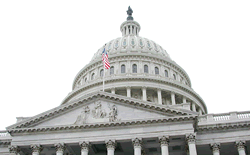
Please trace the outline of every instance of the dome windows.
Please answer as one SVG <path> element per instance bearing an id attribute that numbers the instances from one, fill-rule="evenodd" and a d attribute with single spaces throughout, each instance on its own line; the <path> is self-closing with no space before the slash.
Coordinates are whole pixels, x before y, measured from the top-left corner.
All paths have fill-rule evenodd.
<path id="1" fill-rule="evenodd" d="M 100 77 L 103 77 L 104 73 L 104 70 L 102 68 L 100 71 Z"/>
<path id="2" fill-rule="evenodd" d="M 110 42 L 108 46 L 108 49 L 106 50 L 110 50 L 111 48 L 111 46 L 112 42 Z"/>
<path id="3" fill-rule="evenodd" d="M 92 73 L 91 78 L 91 80 L 94 80 L 95 74 L 96 73 Z"/>
<path id="4" fill-rule="evenodd" d="M 158 75 L 159 75 L 159 68 L 157 67 L 155 67 L 155 74 Z"/>
<path id="5" fill-rule="evenodd" d="M 114 66 L 111 66 L 110 69 L 110 75 L 113 75 L 114 73 Z"/>
<path id="6" fill-rule="evenodd" d="M 135 40 L 133 38 L 131 41 L 131 45 L 134 46 L 135 44 Z"/>
<path id="7" fill-rule="evenodd" d="M 176 80 L 176 75 L 174 73 L 173 76 L 174 80 Z"/>
<path id="8" fill-rule="evenodd" d="M 168 72 L 169 71 L 165 70 L 165 77 L 168 77 Z"/>
<path id="9" fill-rule="evenodd" d="M 123 42 L 123 46 L 126 46 L 127 44 L 126 39 L 124 39 Z"/>
<path id="10" fill-rule="evenodd" d="M 149 42 L 148 40 L 147 42 L 147 46 L 150 50 L 151 46 Z"/>
<path id="11" fill-rule="evenodd" d="M 114 49 L 115 47 L 117 49 L 119 46 L 119 41 L 117 39 L 114 45 Z"/>
<path id="12" fill-rule="evenodd" d="M 135 64 L 133 64 L 132 69 L 132 73 L 137 73 L 137 65 Z"/>
<path id="13" fill-rule="evenodd" d="M 148 65 L 144 65 L 144 73 L 148 73 Z"/>
<path id="14" fill-rule="evenodd" d="M 125 73 L 126 72 L 125 69 L 126 69 L 124 64 L 122 65 L 121 66 L 121 73 Z"/>
<path id="15" fill-rule="evenodd" d="M 140 39 L 140 43 L 139 43 L 142 48 L 144 46 L 143 41 L 144 40 Z"/>

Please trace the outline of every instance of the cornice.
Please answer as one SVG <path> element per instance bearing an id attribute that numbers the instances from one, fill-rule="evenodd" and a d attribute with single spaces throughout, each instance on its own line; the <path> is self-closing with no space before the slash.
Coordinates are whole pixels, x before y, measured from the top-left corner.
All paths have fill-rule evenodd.
<path id="1" fill-rule="evenodd" d="M 174 69 L 175 69 L 179 72 L 183 74 L 190 86 L 191 88 L 191 81 L 188 75 L 183 68 L 178 65 L 177 63 L 166 57 L 162 57 L 155 55 L 149 55 L 145 53 L 130 53 L 129 55 L 126 53 L 122 54 L 113 54 L 109 56 L 109 59 L 111 63 L 114 59 L 121 59 L 121 58 L 125 59 L 129 59 L 133 57 L 146 58 L 150 60 L 158 61 L 160 63 L 165 63 Z M 84 73 L 96 66 L 102 64 L 102 62 L 101 57 L 100 59 L 93 61 L 92 61 L 79 71 L 75 77 L 72 86 L 72 90 L 74 89 L 77 82 L 81 77 Z"/>
<path id="2" fill-rule="evenodd" d="M 176 122 L 191 121 L 195 121 L 195 120 L 197 116 L 193 115 L 184 115 L 186 116 L 170 117 L 158 118 L 150 119 L 144 120 L 146 119 L 134 120 L 129 121 L 111 122 L 106 122 L 91 124 L 75 125 L 57 126 L 48 127 L 30 128 L 22 128 L 8 129 L 8 132 L 12 134 L 15 133 L 31 133 L 40 132 L 55 131 L 72 130 L 76 130 L 91 129 L 99 128 L 116 127 L 125 126 L 144 125 L 148 124 L 153 125 L 151 124 L 165 123 L 172 122 L 170 123 Z"/>
<path id="3" fill-rule="evenodd" d="M 163 78 L 158 78 L 146 77 L 142 76 L 140 77 L 136 76 L 130 77 L 121 77 L 109 76 L 111 77 L 106 77 L 105 82 L 107 84 L 112 82 L 123 81 L 133 81 L 137 80 L 144 81 L 149 81 L 156 82 L 173 86 L 181 89 L 191 94 L 197 98 L 201 103 L 204 108 L 204 109 L 207 114 L 207 108 L 205 103 L 201 97 L 191 88 L 185 85 L 175 81 L 175 80 Z M 93 81 L 93 83 L 86 84 L 79 88 L 74 90 L 66 96 L 63 100 L 61 104 L 63 104 L 70 100 L 72 98 L 79 93 L 83 91 L 98 85 L 102 85 L 103 83 L 102 79 L 97 80 Z"/>
<path id="4" fill-rule="evenodd" d="M 91 94 L 88 94 L 84 96 L 79 99 L 52 109 L 26 120 L 17 123 L 8 127 L 7 126 L 7 130 L 15 128 L 24 128 L 29 126 L 33 124 L 37 124 L 39 122 L 60 114 L 68 110 L 72 109 L 89 101 L 94 99 L 103 98 L 109 99 L 123 103 L 130 105 L 134 105 L 140 107 L 146 108 L 152 110 L 165 113 L 169 114 L 182 116 L 183 115 L 195 115 L 196 113 L 189 111 L 180 109 L 176 109 L 166 106 L 150 104 L 149 102 L 138 100 L 131 98 L 115 94 L 104 92 L 99 91 Z"/>
<path id="5" fill-rule="evenodd" d="M 229 122 L 221 123 L 221 122 L 216 124 L 202 125 L 197 125 L 196 130 L 199 132 L 204 132 L 215 131 L 231 129 L 246 128 L 248 129 L 250 126 L 250 121 L 244 121 L 246 122 L 238 121 L 240 122 L 227 123 Z"/>

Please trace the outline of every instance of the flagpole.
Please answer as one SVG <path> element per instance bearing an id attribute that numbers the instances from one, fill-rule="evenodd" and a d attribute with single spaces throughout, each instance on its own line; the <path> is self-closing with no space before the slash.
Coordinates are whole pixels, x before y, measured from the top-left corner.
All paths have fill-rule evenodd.
<path id="1" fill-rule="evenodd" d="M 105 81 L 104 83 L 105 73 L 105 68 L 103 64 L 103 93 L 104 91 L 104 87 Z"/>

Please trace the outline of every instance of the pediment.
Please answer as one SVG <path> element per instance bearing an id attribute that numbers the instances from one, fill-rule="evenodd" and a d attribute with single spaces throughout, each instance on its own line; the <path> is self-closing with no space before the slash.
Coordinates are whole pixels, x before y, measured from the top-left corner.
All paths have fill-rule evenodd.
<path id="1" fill-rule="evenodd" d="M 141 119 L 147 119 L 165 117 L 167 116 L 153 112 L 131 107 L 129 106 L 120 105 L 115 103 L 103 100 L 99 100 L 83 105 L 76 109 L 57 117 L 39 124 L 35 127 L 59 126 L 68 125 L 79 125 L 90 124 L 103 123 L 114 122 L 131 121 Z"/>
<path id="2" fill-rule="evenodd" d="M 118 95 L 104 92 L 97 92 L 90 95 L 81 98 L 76 101 L 73 101 L 67 104 L 61 105 L 60 106 L 43 113 L 22 121 L 10 126 L 6 129 L 35 128 L 49 127 L 66 126 L 74 126 L 94 124 L 112 123 L 119 122 L 129 122 L 139 120 L 146 120 L 159 119 L 178 116 L 178 117 L 191 115 L 195 115 L 195 113 L 190 111 L 171 108 L 167 106 L 153 104 L 149 102 L 139 100 Z"/>

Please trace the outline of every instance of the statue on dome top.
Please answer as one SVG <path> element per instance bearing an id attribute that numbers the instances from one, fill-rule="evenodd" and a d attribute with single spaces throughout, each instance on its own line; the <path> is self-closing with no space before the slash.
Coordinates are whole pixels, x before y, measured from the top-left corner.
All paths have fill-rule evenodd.
<path id="1" fill-rule="evenodd" d="M 127 16 L 128 14 L 127 20 L 133 20 L 133 19 L 132 15 L 133 11 L 130 7 L 129 5 L 127 12 Z"/>

